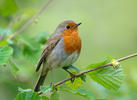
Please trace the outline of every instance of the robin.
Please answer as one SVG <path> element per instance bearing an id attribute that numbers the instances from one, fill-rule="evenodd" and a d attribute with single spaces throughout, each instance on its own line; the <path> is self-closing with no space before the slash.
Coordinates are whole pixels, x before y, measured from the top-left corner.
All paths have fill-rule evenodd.
<path id="1" fill-rule="evenodd" d="M 78 33 L 78 26 L 82 23 L 77 23 L 71 20 L 67 20 L 58 25 L 55 31 L 50 37 L 47 42 L 43 51 L 41 55 L 37 65 L 36 72 L 39 71 L 41 65 L 43 62 L 43 67 L 41 72 L 40 75 L 40 76 L 36 85 L 34 91 L 39 91 L 41 85 L 43 85 L 43 84 L 48 72 L 50 71 L 52 74 L 52 71 L 53 69 L 58 67 L 62 68 L 68 72 L 73 78 L 74 75 L 72 73 L 67 70 L 78 58 L 81 50 L 81 41 L 80 37 Z M 51 83 L 52 85 L 52 80 Z M 51 76 L 53 75 L 49 75 Z"/>

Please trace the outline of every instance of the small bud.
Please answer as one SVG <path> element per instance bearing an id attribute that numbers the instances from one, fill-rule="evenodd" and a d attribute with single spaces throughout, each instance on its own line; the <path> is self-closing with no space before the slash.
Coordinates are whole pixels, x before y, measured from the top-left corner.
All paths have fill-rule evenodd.
<path id="1" fill-rule="evenodd" d="M 34 23 L 37 24 L 38 22 L 38 18 L 34 20 Z"/>
<path id="2" fill-rule="evenodd" d="M 112 64 L 114 69 L 118 69 L 120 65 L 120 63 L 114 59 L 113 58 L 111 62 Z"/>

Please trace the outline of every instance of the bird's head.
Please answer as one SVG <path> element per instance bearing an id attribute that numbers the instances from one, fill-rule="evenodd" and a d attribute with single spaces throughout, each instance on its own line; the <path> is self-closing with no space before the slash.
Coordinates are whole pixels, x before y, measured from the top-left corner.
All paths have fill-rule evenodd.
<path id="1" fill-rule="evenodd" d="M 77 34 L 78 34 L 78 26 L 82 23 L 77 23 L 71 20 L 66 20 L 68 21 L 65 21 L 58 25 L 58 27 L 56 29 L 55 33 L 58 34 L 62 34 L 62 33 L 66 35 Z"/>

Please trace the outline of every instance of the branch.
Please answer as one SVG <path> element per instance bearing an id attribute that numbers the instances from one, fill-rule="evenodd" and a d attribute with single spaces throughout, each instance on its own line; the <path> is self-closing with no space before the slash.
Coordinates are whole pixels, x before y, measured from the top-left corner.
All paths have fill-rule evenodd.
<path id="1" fill-rule="evenodd" d="M 9 40 L 13 39 L 15 36 L 21 32 L 31 24 L 35 21 L 38 16 L 46 9 L 52 0 L 49 0 L 40 10 L 36 15 L 35 15 L 28 21 L 19 29 L 15 32 L 14 31 L 13 35 L 12 35 L 7 39 Z"/>
<path id="2" fill-rule="evenodd" d="M 1 38 L 0 36 L 0 41 L 2 41 L 10 28 L 11 28 L 12 25 L 20 19 L 20 16 L 18 16 L 10 22 L 8 26 L 4 31 L 2 34 Z"/>
<path id="3" fill-rule="evenodd" d="M 80 77 L 80 76 L 93 71 L 103 68 L 110 66 L 112 66 L 112 63 L 109 63 L 98 67 L 87 70 L 76 74 L 75 77 Z M 126 60 L 130 58 L 134 58 L 133 57 L 137 56 L 137 53 L 133 54 L 132 54 L 128 56 L 121 58 L 117 60 L 116 61 L 120 62 Z M 71 80 L 72 78 L 73 77 L 68 77 L 70 78 L 67 78 L 56 83 L 53 85 L 56 87 L 66 82 L 67 81 Z M 39 90 L 38 94 L 42 94 L 41 90 L 40 92 Z"/>

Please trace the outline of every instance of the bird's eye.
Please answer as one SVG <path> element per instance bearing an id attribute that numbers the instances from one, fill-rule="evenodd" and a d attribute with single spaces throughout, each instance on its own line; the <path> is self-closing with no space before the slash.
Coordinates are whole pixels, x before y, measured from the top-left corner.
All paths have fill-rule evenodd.
<path id="1" fill-rule="evenodd" d="M 69 24 L 68 26 L 66 26 L 67 29 L 71 29 L 70 28 Z"/>

